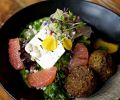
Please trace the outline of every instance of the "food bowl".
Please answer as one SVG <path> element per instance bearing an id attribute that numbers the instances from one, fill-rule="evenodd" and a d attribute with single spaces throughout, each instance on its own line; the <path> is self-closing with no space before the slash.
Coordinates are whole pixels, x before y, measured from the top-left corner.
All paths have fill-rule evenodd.
<path id="1" fill-rule="evenodd" d="M 42 99 L 42 93 L 40 90 L 32 89 L 28 88 L 25 84 L 19 72 L 19 71 L 14 70 L 9 61 L 8 52 L 8 40 L 12 38 L 18 37 L 19 35 L 26 26 L 26 25 L 35 20 L 39 19 L 43 17 L 49 16 L 56 11 L 57 8 L 61 9 L 68 8 L 76 15 L 80 16 L 83 20 L 93 27 L 93 29 L 97 30 L 99 34 L 97 35 L 99 36 L 106 39 L 111 41 L 114 42 L 120 43 L 120 18 L 118 15 L 111 11 L 101 6 L 85 1 L 75 0 L 77 1 L 69 0 L 64 0 L 58 1 L 60 0 L 56 1 L 46 1 L 34 4 L 23 9 L 14 15 L 8 20 L 6 22 L 2 27 L 0 31 L 1 31 L 1 37 L 0 35 L 1 43 L 0 41 L 1 46 L 0 51 L 0 81 L 1 83 L 4 87 L 14 98 L 20 100 L 18 99 L 33 100 Z M 104 85 L 101 89 L 89 97 L 85 98 L 79 98 L 77 99 L 84 100 L 117 100 L 120 98 L 119 94 L 120 90 L 120 66 L 118 66 L 117 71 Z M 117 60 L 118 58 L 119 60 L 119 54 L 118 56 Z"/>

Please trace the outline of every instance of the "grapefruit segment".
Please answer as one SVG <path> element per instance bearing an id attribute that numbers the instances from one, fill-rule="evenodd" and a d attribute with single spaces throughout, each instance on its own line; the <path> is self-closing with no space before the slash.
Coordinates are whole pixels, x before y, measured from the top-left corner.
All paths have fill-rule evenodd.
<path id="1" fill-rule="evenodd" d="M 40 88 L 47 86 L 53 82 L 56 76 L 57 68 L 55 67 L 53 67 L 49 69 L 44 69 L 40 71 L 33 73 L 28 74 L 27 80 L 29 85 L 33 87 Z"/>
<path id="2" fill-rule="evenodd" d="M 8 52 L 9 54 L 9 60 L 12 66 L 17 70 L 23 69 L 24 67 L 23 63 L 20 58 L 20 54 L 19 50 L 20 52 L 20 47 L 19 38 L 14 38 L 16 39 L 10 39 L 8 44 L 9 46 Z"/>

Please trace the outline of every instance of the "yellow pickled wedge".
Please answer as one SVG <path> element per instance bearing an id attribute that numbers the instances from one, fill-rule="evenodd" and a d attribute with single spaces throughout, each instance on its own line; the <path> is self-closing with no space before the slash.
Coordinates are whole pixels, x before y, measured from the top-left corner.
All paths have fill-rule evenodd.
<path id="1" fill-rule="evenodd" d="M 108 49 L 108 53 L 110 53 L 110 54 L 114 53 L 118 51 L 119 45 L 117 44 L 107 42 L 101 39 L 99 39 L 95 42 L 94 46 L 96 49 L 102 47 L 104 47 Z"/>
<path id="2" fill-rule="evenodd" d="M 46 36 L 47 37 L 43 40 L 42 44 L 43 48 L 44 48 L 49 51 L 52 51 L 56 49 L 58 44 L 58 43 L 54 36 L 50 35 Z"/>
<path id="3" fill-rule="evenodd" d="M 63 39 L 63 47 L 68 50 L 71 50 L 72 48 L 72 41 L 66 37 Z"/>

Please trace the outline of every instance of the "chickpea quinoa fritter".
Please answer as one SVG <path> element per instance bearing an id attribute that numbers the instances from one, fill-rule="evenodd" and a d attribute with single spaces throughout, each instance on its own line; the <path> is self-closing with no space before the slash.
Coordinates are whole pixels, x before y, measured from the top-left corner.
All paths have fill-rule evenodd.
<path id="1" fill-rule="evenodd" d="M 95 51 L 91 54 L 91 55 L 89 59 L 89 67 L 93 69 L 98 75 L 102 82 L 103 81 L 104 82 L 105 81 L 111 77 L 113 75 L 114 71 L 112 60 L 112 57 L 106 52 L 108 51 L 102 50 L 97 50 Z"/>
<path id="2" fill-rule="evenodd" d="M 69 73 L 66 79 L 65 84 L 64 86 L 67 91 L 71 96 L 76 97 L 85 97 L 91 95 L 94 91 L 96 87 L 96 80 L 92 71 L 86 66 L 78 66 L 74 67 L 70 73 L 70 75 Z"/>

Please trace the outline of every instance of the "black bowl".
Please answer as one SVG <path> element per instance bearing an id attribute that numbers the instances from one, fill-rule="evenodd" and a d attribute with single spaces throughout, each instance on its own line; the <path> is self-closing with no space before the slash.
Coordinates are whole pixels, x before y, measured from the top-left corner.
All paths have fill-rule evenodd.
<path id="1" fill-rule="evenodd" d="M 100 37 L 104 37 L 109 40 L 115 42 L 120 43 L 120 18 L 118 15 L 103 7 L 95 4 L 84 1 L 78 0 L 57 0 L 55 1 L 46 1 L 35 4 L 23 9 L 10 18 L 3 26 L 0 30 L 0 41 L 1 39 L 0 46 L 1 44 L 0 51 L 0 81 L 1 83 L 5 88 L 14 98 L 18 99 L 18 100 L 23 98 L 26 100 L 41 100 L 43 95 L 42 96 L 42 92 L 39 90 L 31 89 L 27 87 L 23 81 L 19 71 L 14 70 L 12 66 L 10 65 L 8 57 L 8 40 L 11 38 L 18 37 L 21 32 L 25 27 L 26 25 L 35 20 L 43 17 L 48 16 L 55 12 L 57 8 L 61 9 L 68 8 L 75 14 L 78 15 L 85 21 L 100 32 Z M 120 83 L 119 75 L 120 77 L 119 71 L 120 71 L 118 67 L 118 70 L 116 74 L 110 79 L 100 91 L 88 98 L 89 99 L 106 100 L 106 96 L 109 100 L 112 98 L 119 98 L 120 86 L 118 83 Z M 112 91 L 114 88 L 114 92 Z"/>

